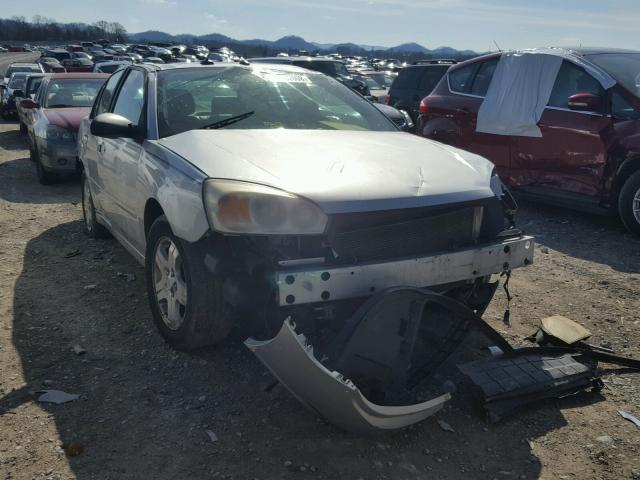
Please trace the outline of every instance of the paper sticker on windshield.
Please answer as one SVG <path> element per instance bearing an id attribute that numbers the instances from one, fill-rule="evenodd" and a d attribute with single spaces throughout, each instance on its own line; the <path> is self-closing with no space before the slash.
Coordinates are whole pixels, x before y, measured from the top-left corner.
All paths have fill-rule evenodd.
<path id="1" fill-rule="evenodd" d="M 253 74 L 258 76 L 264 80 L 269 82 L 276 83 L 312 83 L 307 75 L 295 72 L 254 71 Z"/>

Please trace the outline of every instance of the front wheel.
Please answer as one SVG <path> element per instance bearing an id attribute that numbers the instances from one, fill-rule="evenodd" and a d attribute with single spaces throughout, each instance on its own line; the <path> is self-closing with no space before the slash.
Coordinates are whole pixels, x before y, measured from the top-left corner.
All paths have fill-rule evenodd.
<path id="1" fill-rule="evenodd" d="M 176 349 L 189 350 L 221 342 L 228 334 L 232 325 L 231 308 L 223 298 L 221 282 L 208 271 L 205 265 L 206 246 L 201 242 L 191 243 L 182 240 L 174 235 L 165 216 L 160 216 L 152 225 L 148 234 L 145 261 L 145 275 L 150 306 L 156 326 L 166 341 Z"/>
<path id="2" fill-rule="evenodd" d="M 54 173 L 47 171 L 43 165 L 41 161 L 37 150 L 34 145 L 32 153 L 36 166 L 36 171 L 38 180 L 41 185 L 50 185 L 54 183 L 58 180 L 58 176 Z"/>
<path id="3" fill-rule="evenodd" d="M 618 203 L 618 210 L 621 220 L 628 230 L 640 236 L 640 171 L 637 171 L 626 180 L 620 192 Z"/>

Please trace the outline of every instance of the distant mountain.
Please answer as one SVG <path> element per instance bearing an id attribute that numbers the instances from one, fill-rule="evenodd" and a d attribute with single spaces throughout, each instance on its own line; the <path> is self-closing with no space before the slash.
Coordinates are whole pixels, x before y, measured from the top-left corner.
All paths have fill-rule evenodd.
<path id="1" fill-rule="evenodd" d="M 335 52 L 335 51 L 364 53 L 373 51 L 381 53 L 400 55 L 413 55 L 417 54 L 449 58 L 470 57 L 478 54 L 470 50 L 460 51 L 450 47 L 441 47 L 431 50 L 415 42 L 402 44 L 391 48 L 385 47 L 348 43 L 336 44 L 307 42 L 304 38 L 292 35 L 286 36 L 274 41 L 259 39 L 238 40 L 221 34 L 215 33 L 197 36 L 189 34 L 172 35 L 165 32 L 153 30 L 142 32 L 127 35 L 131 41 L 167 42 L 184 43 L 213 43 L 231 45 L 241 45 L 251 47 L 265 47 L 286 52 L 305 50 L 311 52 L 319 51 L 326 52 Z"/>
<path id="2" fill-rule="evenodd" d="M 430 50 L 416 43 L 407 43 L 386 49 L 390 53 L 421 53 L 426 54 L 430 53 Z"/>

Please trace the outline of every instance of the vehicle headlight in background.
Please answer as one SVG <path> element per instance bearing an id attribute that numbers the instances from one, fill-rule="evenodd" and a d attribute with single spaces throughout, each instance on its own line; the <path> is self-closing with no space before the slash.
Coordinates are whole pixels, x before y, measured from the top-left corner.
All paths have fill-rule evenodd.
<path id="1" fill-rule="evenodd" d="M 204 182 L 204 204 L 211 227 L 218 232 L 232 234 L 283 235 L 308 235 L 324 233 L 328 218 L 315 203 L 278 189 L 257 184 L 231 180 L 211 179 Z"/>
<path id="2" fill-rule="evenodd" d="M 75 141 L 75 134 L 70 131 L 58 126 L 49 124 L 51 125 L 47 125 L 46 135 L 47 140 L 70 141 L 69 142 Z"/>

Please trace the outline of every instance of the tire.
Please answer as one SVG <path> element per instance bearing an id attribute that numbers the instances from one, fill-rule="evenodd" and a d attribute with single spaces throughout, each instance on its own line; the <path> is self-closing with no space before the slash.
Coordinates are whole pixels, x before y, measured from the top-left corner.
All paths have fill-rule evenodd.
<path id="1" fill-rule="evenodd" d="M 174 235 L 166 218 L 163 214 L 156 219 L 148 233 L 145 260 L 145 276 L 150 306 L 155 324 L 163 337 L 173 348 L 180 350 L 191 350 L 218 343 L 226 338 L 232 326 L 232 309 L 224 299 L 222 282 L 211 274 L 205 266 L 205 257 L 207 250 L 205 242 L 187 243 Z M 156 288 L 157 283 L 165 288 Z"/>
<path id="2" fill-rule="evenodd" d="M 100 224 L 97 220 L 95 209 L 88 181 L 83 171 L 81 177 L 81 191 L 84 227 L 85 233 L 91 238 L 106 238 L 110 237 L 110 233 L 107 228 Z"/>
<path id="3" fill-rule="evenodd" d="M 26 125 L 22 122 L 21 121 L 19 125 L 20 129 L 20 133 L 22 134 L 26 134 L 27 133 L 27 129 Z"/>
<path id="4" fill-rule="evenodd" d="M 626 228 L 631 232 L 640 235 L 640 170 L 631 175 L 624 183 L 618 198 L 618 212 L 621 219 Z"/>
<path id="5" fill-rule="evenodd" d="M 56 174 L 48 171 L 45 169 L 40 160 L 36 147 L 33 147 L 32 152 L 36 167 L 36 170 L 38 181 L 41 185 L 50 185 L 56 182 L 58 178 Z"/>

